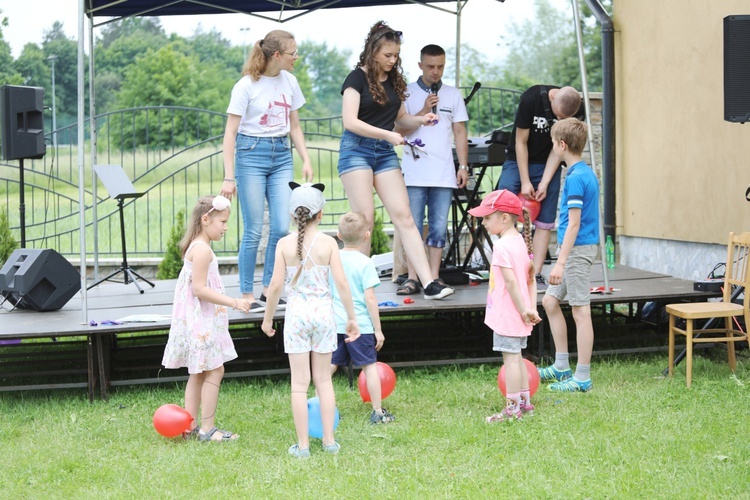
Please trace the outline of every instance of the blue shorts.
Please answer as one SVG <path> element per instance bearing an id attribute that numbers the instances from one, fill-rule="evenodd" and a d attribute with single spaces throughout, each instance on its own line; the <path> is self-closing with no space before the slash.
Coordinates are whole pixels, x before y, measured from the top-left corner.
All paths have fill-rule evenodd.
<path id="1" fill-rule="evenodd" d="M 339 151 L 338 170 L 339 176 L 355 170 L 369 169 L 376 175 L 391 170 L 400 169 L 400 161 L 393 147 L 388 141 L 363 137 L 345 130 L 341 138 Z"/>
<path id="2" fill-rule="evenodd" d="M 348 366 L 350 358 L 353 365 L 357 367 L 366 366 L 377 362 L 377 356 L 376 343 L 374 334 L 363 334 L 351 343 L 344 342 L 348 335 L 342 334 L 338 334 L 338 346 L 332 355 L 331 364 L 338 366 Z"/>
<path id="3" fill-rule="evenodd" d="M 540 229 L 554 230 L 558 207 L 562 168 L 558 168 L 552 178 L 548 186 L 546 197 L 541 203 L 541 209 L 536 221 L 531 221 Z M 521 193 L 521 182 L 517 161 L 507 160 L 503 165 L 500 178 L 496 189 L 506 189 L 516 194 Z M 544 174 L 545 164 L 529 164 L 529 179 L 536 190 Z"/>

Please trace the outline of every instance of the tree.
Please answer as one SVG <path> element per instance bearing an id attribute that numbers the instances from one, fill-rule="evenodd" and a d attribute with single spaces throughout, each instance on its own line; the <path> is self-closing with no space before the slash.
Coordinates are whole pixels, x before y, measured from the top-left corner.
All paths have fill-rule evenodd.
<path id="1" fill-rule="evenodd" d="M 508 45 L 510 54 L 504 63 L 503 80 L 507 82 L 518 81 L 564 85 L 573 85 L 580 90 L 581 80 L 577 44 L 572 9 L 562 11 L 553 7 L 549 0 L 535 0 L 536 13 L 534 19 L 511 25 Z M 602 80 L 601 40 L 600 29 L 590 10 L 585 4 L 580 11 L 584 54 L 586 63 L 587 79 L 590 90 L 601 90 Z M 612 0 L 603 0 L 603 6 L 611 11 Z"/>
<path id="2" fill-rule="evenodd" d="M 7 17 L 2 17 L 0 20 L 0 84 L 5 84 L 22 85 L 24 82 L 22 75 L 13 68 L 13 60 L 10 46 L 3 38 L 2 31 L 2 27 L 8 26 L 8 21 Z M 0 14 L 2 14 L 2 10 L 0 8 Z"/>
<path id="3" fill-rule="evenodd" d="M 310 100 L 312 95 L 320 112 L 315 116 L 337 116 L 341 114 L 341 86 L 350 69 L 347 62 L 351 54 L 350 50 L 346 49 L 340 52 L 333 48 L 329 48 L 326 42 L 319 44 L 309 41 L 304 41 L 297 46 L 302 57 L 297 64 L 305 67 L 309 76 L 311 84 L 311 92 L 304 95 Z"/>
<path id="4" fill-rule="evenodd" d="M 77 67 L 77 42 L 73 39 L 66 36 L 63 29 L 63 24 L 56 21 L 50 30 L 45 30 L 42 46 L 45 61 L 51 55 L 56 56 L 55 65 L 57 116 L 66 115 L 73 116 L 77 115 L 78 95 L 77 76 L 78 72 Z M 46 73 L 46 81 L 28 83 L 51 89 L 50 73 Z"/>

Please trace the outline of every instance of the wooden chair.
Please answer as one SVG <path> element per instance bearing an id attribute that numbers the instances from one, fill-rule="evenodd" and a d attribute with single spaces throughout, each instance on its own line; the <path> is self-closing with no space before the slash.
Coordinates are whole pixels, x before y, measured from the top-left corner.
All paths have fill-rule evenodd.
<path id="1" fill-rule="evenodd" d="M 736 370 L 735 342 L 748 341 L 748 334 L 740 329 L 737 317 L 744 317 L 745 329 L 750 325 L 750 231 L 740 234 L 730 233 L 727 253 L 726 270 L 723 288 L 723 298 L 722 302 L 686 303 L 671 304 L 666 306 L 669 317 L 669 377 L 673 376 L 674 368 L 675 333 L 686 336 L 686 383 L 690 388 L 692 380 L 692 352 L 694 343 L 706 343 L 727 342 L 729 366 L 732 371 Z M 712 325 L 706 324 L 701 328 L 694 328 L 694 321 L 707 320 L 712 318 L 719 320 L 724 319 L 724 325 L 720 328 L 705 328 Z M 736 287 L 744 287 L 744 299 L 742 305 L 731 302 L 731 297 Z M 684 319 L 686 323 L 684 330 L 676 326 L 676 318 Z"/>

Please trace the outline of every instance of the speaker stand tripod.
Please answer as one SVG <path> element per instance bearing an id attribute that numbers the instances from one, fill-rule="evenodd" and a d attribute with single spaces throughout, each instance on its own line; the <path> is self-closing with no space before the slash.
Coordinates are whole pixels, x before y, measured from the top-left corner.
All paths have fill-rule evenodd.
<path id="1" fill-rule="evenodd" d="M 90 289 L 106 281 L 115 281 L 111 278 L 123 273 L 123 284 L 128 284 L 132 282 L 137 288 L 141 295 L 145 292 L 138 283 L 137 278 L 149 284 L 152 288 L 156 286 L 152 282 L 140 275 L 129 266 L 127 259 L 126 241 L 124 219 L 124 199 L 138 199 L 145 193 L 137 193 L 122 169 L 119 165 L 99 165 L 94 168 L 112 197 L 117 200 L 120 222 L 120 229 L 122 253 L 122 265 L 115 271 L 91 285 L 86 289 Z"/>

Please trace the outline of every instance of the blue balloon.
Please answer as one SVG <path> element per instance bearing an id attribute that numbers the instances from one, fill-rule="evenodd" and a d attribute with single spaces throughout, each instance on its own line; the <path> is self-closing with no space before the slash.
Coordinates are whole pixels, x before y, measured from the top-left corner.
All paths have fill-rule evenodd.
<path id="1" fill-rule="evenodd" d="M 315 438 L 322 439 L 323 435 L 323 429 L 320 408 L 319 397 L 313 397 L 308 399 L 308 421 L 309 435 Z M 340 418 L 338 409 L 336 407 L 334 417 L 334 431 L 338 426 Z"/>

